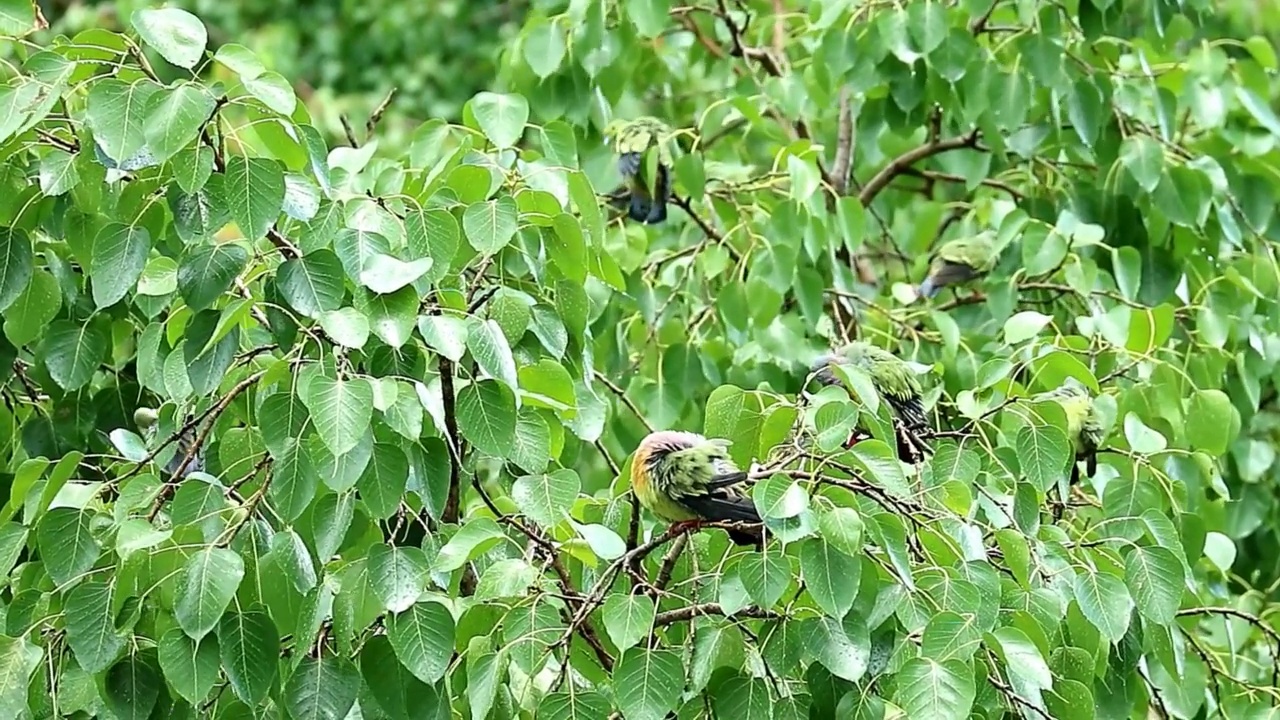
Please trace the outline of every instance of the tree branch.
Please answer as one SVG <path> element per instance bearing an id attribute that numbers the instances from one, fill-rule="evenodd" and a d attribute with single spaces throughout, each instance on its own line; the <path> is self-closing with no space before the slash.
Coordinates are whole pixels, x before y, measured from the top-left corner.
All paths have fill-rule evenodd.
<path id="1" fill-rule="evenodd" d="M 687 606 L 676 610 L 659 613 L 655 616 L 654 625 L 660 627 L 691 620 L 699 616 L 724 616 L 725 612 L 720 604 L 711 602 Z M 773 611 L 755 606 L 749 606 L 738 611 L 729 617 L 740 617 L 758 619 L 775 619 L 783 616 Z"/>
<path id="2" fill-rule="evenodd" d="M 980 135 L 979 130 L 975 129 L 963 135 L 951 138 L 933 140 L 906 152 L 894 159 L 873 176 L 859 194 L 858 198 L 861 205 L 865 208 L 897 177 L 905 173 L 917 162 L 942 153 L 965 148 L 976 148 Z"/>
<path id="3" fill-rule="evenodd" d="M 456 412 L 456 399 L 453 382 L 453 364 L 447 357 L 440 355 L 438 363 L 438 368 L 440 376 L 446 429 L 449 435 L 447 441 L 451 457 L 450 481 L 446 501 L 441 516 L 441 523 L 457 523 L 460 515 L 460 476 L 462 460 L 462 446 L 457 427 Z"/>

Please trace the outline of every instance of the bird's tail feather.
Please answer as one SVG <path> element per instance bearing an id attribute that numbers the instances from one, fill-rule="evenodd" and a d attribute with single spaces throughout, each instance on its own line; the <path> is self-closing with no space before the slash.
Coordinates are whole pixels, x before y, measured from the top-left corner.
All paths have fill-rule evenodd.
<path id="1" fill-rule="evenodd" d="M 742 496 L 700 496 L 681 499 L 683 503 L 700 516 L 713 521 L 736 521 L 754 523 L 763 522 L 750 498 Z"/>
<path id="2" fill-rule="evenodd" d="M 941 288 L 934 284 L 933 276 L 927 276 L 918 288 L 919 295 L 928 298 L 932 298 L 939 292 Z"/>

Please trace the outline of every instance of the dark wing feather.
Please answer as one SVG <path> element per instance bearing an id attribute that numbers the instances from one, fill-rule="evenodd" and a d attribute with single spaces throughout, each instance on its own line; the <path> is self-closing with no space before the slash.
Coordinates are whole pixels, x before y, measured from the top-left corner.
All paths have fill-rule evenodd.
<path id="1" fill-rule="evenodd" d="M 680 497 L 680 502 L 702 517 L 714 521 L 736 521 L 752 523 L 762 522 L 751 499 L 744 496 L 720 492 L 713 492 L 704 495 Z"/>
<path id="2" fill-rule="evenodd" d="M 913 431 L 923 430 L 929 428 L 928 420 L 924 412 L 921 400 L 918 396 L 902 396 L 887 394 L 883 396 L 906 428 Z"/>

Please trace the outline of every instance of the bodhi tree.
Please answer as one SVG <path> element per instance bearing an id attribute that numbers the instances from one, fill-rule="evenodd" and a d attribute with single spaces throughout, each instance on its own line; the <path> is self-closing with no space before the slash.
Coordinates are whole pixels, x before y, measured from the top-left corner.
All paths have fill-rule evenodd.
<path id="1" fill-rule="evenodd" d="M 808 3 L 533 2 L 488 91 L 472 96 L 458 119 L 423 121 L 407 144 L 379 143 L 379 111 L 326 138 L 285 77 L 240 43 L 211 44 L 205 24 L 184 9 L 139 8 L 122 28 L 53 36 L 28 0 L 0 0 L 4 84 L 0 88 L 0 270 L 3 489 L 0 526 L 0 714 L 6 717 L 550 718 L 1271 718 L 1278 700 L 1276 445 L 1278 332 L 1276 52 L 1265 39 L 1227 36 L 1209 1 Z M 721 528 L 676 529 L 641 511 L 630 489 L 632 453 L 646 433 L 670 428 L 724 439 L 766 530 L 764 547 L 733 544 Z M 928 450 L 915 465 L 898 461 L 890 409 L 857 367 L 835 365 L 830 383 L 806 383 L 815 357 L 855 339 L 896 354 L 919 379 Z M 605 197 L 620 181 L 609 123 L 654 117 L 669 128 L 652 139 L 671 192 L 665 220 L 628 221 Z M 926 299 L 916 291 L 943 243 L 981 236 L 997 258 Z M 1098 425 L 1086 448 L 1060 399 L 1090 396 Z"/>

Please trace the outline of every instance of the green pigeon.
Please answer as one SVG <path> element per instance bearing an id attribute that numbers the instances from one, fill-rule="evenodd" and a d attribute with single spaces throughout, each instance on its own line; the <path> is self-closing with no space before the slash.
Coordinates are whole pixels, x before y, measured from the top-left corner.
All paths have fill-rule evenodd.
<path id="1" fill-rule="evenodd" d="M 183 465 L 182 460 L 186 457 L 195 441 L 194 428 L 181 434 L 176 441 L 176 451 L 164 468 L 165 479 L 174 477 L 185 478 L 195 472 L 204 472 L 204 461 L 202 451 L 198 450 L 188 462 Z M 143 437 L 149 447 L 156 443 L 158 414 L 153 408 L 141 407 L 134 412 L 134 421 L 138 428 L 143 431 Z M 177 474 L 181 466 L 181 475 Z"/>
<path id="2" fill-rule="evenodd" d="M 614 120 L 605 129 L 606 141 L 612 143 L 614 151 L 618 154 L 618 169 L 625 183 L 608 195 L 610 205 L 626 210 L 628 218 L 644 224 L 662 223 L 667 217 L 667 205 L 671 197 L 670 168 L 673 162 L 665 139 L 671 135 L 671 127 L 657 118 L 646 116 L 631 121 Z M 655 176 L 652 183 L 648 180 L 644 157 L 651 147 L 657 147 L 658 153 Z"/>
<path id="3" fill-rule="evenodd" d="M 697 526 L 708 521 L 762 522 L 751 499 L 734 488 L 747 479 L 747 473 L 739 470 L 730 458 L 728 451 L 729 440 L 709 439 L 696 433 L 677 431 L 656 431 L 646 436 L 640 443 L 633 457 L 630 475 L 631 485 L 640 503 L 656 516 L 672 524 L 673 528 Z M 735 544 L 760 546 L 763 541 L 763 528 L 754 532 L 746 530 L 727 530 Z"/>
<path id="4" fill-rule="evenodd" d="M 1097 468 L 1096 453 L 1103 439 L 1103 425 L 1092 395 L 1087 387 L 1074 377 L 1067 377 L 1062 386 L 1033 396 L 1032 401 L 1056 401 L 1063 409 L 1068 422 L 1067 433 L 1072 442 L 1077 463 L 1083 460 L 1086 465 L 1087 476 L 1092 478 Z M 1079 479 L 1079 467 L 1073 463 L 1071 483 L 1076 483 Z"/>
<path id="5" fill-rule="evenodd" d="M 922 389 L 918 379 L 907 364 L 892 353 L 865 342 L 854 341 L 836 351 L 820 356 L 809 366 L 816 380 L 824 386 L 838 386 L 842 383 L 832 370 L 832 365 L 845 364 L 858 368 L 870 378 L 878 394 L 890 407 L 894 415 L 898 459 L 914 465 L 933 452 L 921 435 L 932 432 L 921 401 Z M 866 435 L 860 432 L 851 437 L 845 447 L 850 447 Z"/>
<path id="6" fill-rule="evenodd" d="M 934 297 L 942 288 L 964 283 L 988 273 L 994 268 L 999 256 L 995 241 L 994 233 L 987 231 L 977 235 L 948 241 L 938 248 L 931 259 L 929 272 L 918 289 L 919 295 L 928 298 Z"/>

